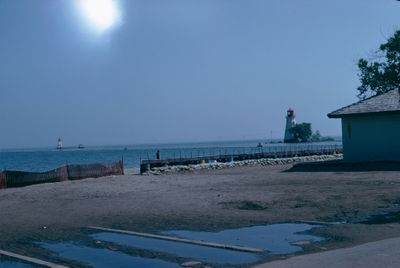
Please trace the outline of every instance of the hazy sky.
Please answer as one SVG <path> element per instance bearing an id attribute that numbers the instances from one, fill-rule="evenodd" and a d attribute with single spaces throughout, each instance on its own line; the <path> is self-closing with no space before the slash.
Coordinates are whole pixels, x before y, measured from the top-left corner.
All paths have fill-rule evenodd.
<path id="1" fill-rule="evenodd" d="M 357 100 L 356 89 L 358 85 L 356 62 L 358 58 L 369 55 L 400 26 L 400 2 L 393 0 L 190 0 L 115 0 L 120 8 L 119 24 L 103 32 L 95 28 L 77 7 L 77 2 L 86 0 L 0 0 L 0 148 L 15 147 L 31 147 L 55 145 L 58 137 L 63 138 L 65 145 L 85 144 L 89 145 L 242 139 L 269 138 L 272 130 L 273 137 L 283 137 L 286 109 L 292 107 L 296 112 L 298 121 L 309 122 L 324 135 L 340 135 L 340 121 L 326 118 L 327 113 Z"/>

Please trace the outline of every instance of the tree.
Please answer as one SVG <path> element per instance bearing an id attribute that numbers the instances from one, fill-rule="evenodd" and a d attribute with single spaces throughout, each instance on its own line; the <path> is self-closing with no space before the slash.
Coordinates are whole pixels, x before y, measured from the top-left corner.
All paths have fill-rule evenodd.
<path id="1" fill-rule="evenodd" d="M 320 133 L 319 130 L 315 130 L 317 131 L 313 134 L 312 135 L 310 139 L 310 141 L 315 142 L 321 141 L 321 137 L 322 138 Z"/>
<path id="2" fill-rule="evenodd" d="M 301 123 L 293 126 L 290 130 L 290 131 L 293 135 L 297 143 L 298 142 L 306 142 L 310 140 L 312 134 L 311 123 Z"/>
<path id="3" fill-rule="evenodd" d="M 360 99 L 364 99 L 370 96 L 377 95 L 387 92 L 393 89 L 400 89 L 400 31 L 396 31 L 393 36 L 388 39 L 386 43 L 380 45 L 379 50 L 376 54 L 375 60 L 369 61 L 363 58 L 361 58 L 358 62 L 359 73 L 358 74 L 361 84 L 358 88 L 359 93 L 358 96 Z"/>

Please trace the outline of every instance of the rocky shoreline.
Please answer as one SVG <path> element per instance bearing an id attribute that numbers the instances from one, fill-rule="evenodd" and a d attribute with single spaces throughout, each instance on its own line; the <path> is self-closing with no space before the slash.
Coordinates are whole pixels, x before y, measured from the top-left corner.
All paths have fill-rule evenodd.
<path id="1" fill-rule="evenodd" d="M 236 162 L 222 163 L 220 162 L 203 164 L 193 165 L 184 165 L 168 166 L 153 168 L 141 175 L 158 175 L 175 173 L 180 172 L 193 172 L 199 170 L 213 170 L 231 168 L 249 166 L 270 166 L 283 165 L 294 164 L 298 163 L 324 161 L 335 160 L 339 160 L 343 158 L 343 154 L 336 154 L 332 155 L 317 155 L 300 157 L 280 158 L 266 158 L 253 160 L 235 161 Z"/>

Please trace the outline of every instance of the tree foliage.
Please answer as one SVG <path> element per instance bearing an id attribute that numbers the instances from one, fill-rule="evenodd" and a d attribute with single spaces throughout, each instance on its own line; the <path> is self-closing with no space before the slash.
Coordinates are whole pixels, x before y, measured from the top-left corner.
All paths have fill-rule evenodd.
<path id="1" fill-rule="evenodd" d="M 359 93 L 358 96 L 360 99 L 364 99 L 370 96 L 377 95 L 387 92 L 393 89 L 400 89 L 400 31 L 396 31 L 393 36 L 388 39 L 386 43 L 380 45 L 379 50 L 376 54 L 375 60 L 369 61 L 363 58 L 358 61 L 359 74 L 358 74 L 361 84 L 358 88 Z"/>
<path id="2" fill-rule="evenodd" d="M 320 130 L 316 130 L 316 132 L 311 135 L 310 141 L 313 142 L 317 142 L 321 141 L 322 137 L 319 131 Z"/>
<path id="3" fill-rule="evenodd" d="M 312 135 L 311 123 L 301 123 L 293 126 L 290 130 L 290 131 L 293 135 L 297 143 L 298 142 L 308 142 L 310 139 Z"/>

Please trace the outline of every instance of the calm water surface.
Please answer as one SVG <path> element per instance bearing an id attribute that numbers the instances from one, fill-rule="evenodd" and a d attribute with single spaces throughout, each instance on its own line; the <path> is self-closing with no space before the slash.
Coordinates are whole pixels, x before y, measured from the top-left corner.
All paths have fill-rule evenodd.
<path id="1" fill-rule="evenodd" d="M 239 267 L 252 264 L 265 260 L 274 255 L 283 255 L 304 250 L 301 246 L 296 245 L 296 242 L 306 242 L 311 243 L 324 240 L 324 238 L 304 233 L 314 228 L 322 227 L 321 225 L 299 224 L 286 223 L 288 224 L 279 224 L 256 226 L 212 232 L 198 232 L 181 230 L 160 232 L 161 234 L 195 240 L 200 240 L 222 244 L 227 244 L 261 249 L 261 253 L 252 253 L 232 250 L 151 238 L 113 232 L 97 232 L 89 234 L 81 241 L 56 241 L 52 242 L 40 241 L 32 243 L 47 251 L 48 256 L 51 256 L 53 262 L 58 258 L 63 262 L 79 264 L 84 267 L 103 268 L 114 267 L 139 268 L 179 268 L 181 263 L 189 261 L 197 261 L 215 267 Z M 15 260 L 0 258 L 0 268 L 35 268 L 40 266 L 21 263 Z"/>
<path id="2" fill-rule="evenodd" d="M 126 254 L 121 252 L 108 250 L 77 245 L 73 243 L 66 243 L 50 244 L 42 243 L 41 246 L 54 252 L 65 258 L 75 260 L 95 268 L 111 268 L 109 267 L 122 268 L 134 267 L 141 268 L 153 268 L 157 267 L 164 268 L 177 268 L 182 267 L 178 264 L 156 259 L 150 259 Z"/>
<path id="3" fill-rule="evenodd" d="M 13 261 L 0 260 L 0 267 L 3 268 L 41 268 L 44 266 L 36 266 Z"/>
<path id="4" fill-rule="evenodd" d="M 247 153 L 278 151 L 299 148 L 314 148 L 324 146 L 341 146 L 341 142 L 332 142 L 296 145 L 290 144 L 270 144 L 266 141 L 248 141 L 244 142 L 226 142 L 179 144 L 145 145 L 135 146 L 131 145 L 121 146 L 97 147 L 88 147 L 84 149 L 70 148 L 60 151 L 55 150 L 54 148 L 46 149 L 36 149 L 0 150 L 0 170 L 10 170 L 33 171 L 41 172 L 56 168 L 67 164 L 108 163 L 123 159 L 126 168 L 138 168 L 141 159 L 154 159 L 156 154 L 157 149 L 160 149 L 162 158 L 178 158 L 217 155 L 227 155 Z M 259 142 L 264 146 L 261 148 L 256 148 Z"/>

